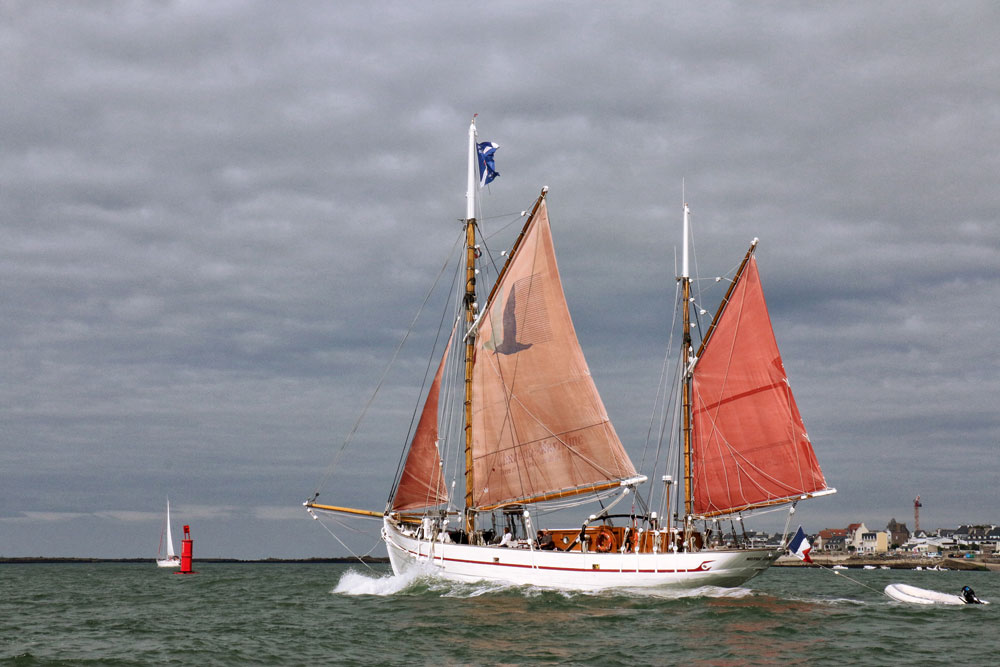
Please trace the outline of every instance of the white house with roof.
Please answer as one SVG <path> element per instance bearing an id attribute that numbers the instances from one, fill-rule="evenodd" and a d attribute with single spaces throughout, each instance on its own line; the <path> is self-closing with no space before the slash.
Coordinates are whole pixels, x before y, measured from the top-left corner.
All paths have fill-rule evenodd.
<path id="1" fill-rule="evenodd" d="M 902 548 L 913 553 L 922 554 L 942 553 L 957 546 L 952 538 L 931 536 L 929 537 L 912 537 Z"/>
<path id="2" fill-rule="evenodd" d="M 890 536 L 887 531 L 875 531 L 873 532 L 866 532 L 861 535 L 861 546 L 856 553 L 876 554 L 877 553 L 887 553 L 889 548 L 889 540 Z"/>
<path id="3" fill-rule="evenodd" d="M 846 545 L 848 548 L 853 547 L 855 552 L 861 552 L 863 545 L 863 540 L 862 538 L 864 534 L 870 532 L 863 522 L 861 523 L 853 523 L 848 526 L 846 540 Z"/>

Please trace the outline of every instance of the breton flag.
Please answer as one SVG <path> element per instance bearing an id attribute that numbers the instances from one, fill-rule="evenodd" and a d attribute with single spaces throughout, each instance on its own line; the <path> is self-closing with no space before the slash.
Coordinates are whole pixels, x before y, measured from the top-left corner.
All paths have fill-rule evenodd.
<path id="1" fill-rule="evenodd" d="M 811 550 L 811 546 L 801 526 L 800 526 L 788 546 L 789 551 L 800 559 L 808 563 L 812 563 L 809 553 Z"/>
<path id="2" fill-rule="evenodd" d="M 482 187 L 492 182 L 496 177 L 500 175 L 495 169 L 494 158 L 494 153 L 500 146 L 493 142 L 480 142 L 477 147 L 479 168 L 481 181 L 480 186 Z"/>

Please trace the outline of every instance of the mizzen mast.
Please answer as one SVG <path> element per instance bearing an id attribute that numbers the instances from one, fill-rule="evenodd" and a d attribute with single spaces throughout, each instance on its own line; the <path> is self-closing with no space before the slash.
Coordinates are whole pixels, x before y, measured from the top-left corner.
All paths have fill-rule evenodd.
<path id="1" fill-rule="evenodd" d="M 683 304 L 682 311 L 682 325 L 683 329 L 681 350 L 682 376 L 682 426 L 685 506 L 685 530 L 689 529 L 690 518 L 693 512 L 692 442 L 691 437 L 692 428 L 691 407 L 691 372 L 693 364 L 690 310 L 691 295 L 689 265 L 689 208 L 685 201 L 683 205 L 683 232 L 682 265 L 680 278 Z"/>

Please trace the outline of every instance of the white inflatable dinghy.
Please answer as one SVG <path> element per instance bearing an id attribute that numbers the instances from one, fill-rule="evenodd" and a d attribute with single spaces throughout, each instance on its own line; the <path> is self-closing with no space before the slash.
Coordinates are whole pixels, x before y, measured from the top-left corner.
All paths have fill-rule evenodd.
<path id="1" fill-rule="evenodd" d="M 956 605 L 975 604 L 966 601 L 963 596 L 924 589 L 900 583 L 886 585 L 884 590 L 885 594 L 897 601 L 914 604 L 929 605 Z M 978 601 L 983 604 L 990 604 L 985 601 Z"/>

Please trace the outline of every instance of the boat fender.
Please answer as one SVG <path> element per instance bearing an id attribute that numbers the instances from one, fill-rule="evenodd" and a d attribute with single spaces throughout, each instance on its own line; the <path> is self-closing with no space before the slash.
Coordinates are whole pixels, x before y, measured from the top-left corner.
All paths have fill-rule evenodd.
<path id="1" fill-rule="evenodd" d="M 595 540 L 595 550 L 599 552 L 608 552 L 613 549 L 615 540 L 612 532 L 605 527 L 602 527 L 598 533 Z"/>

